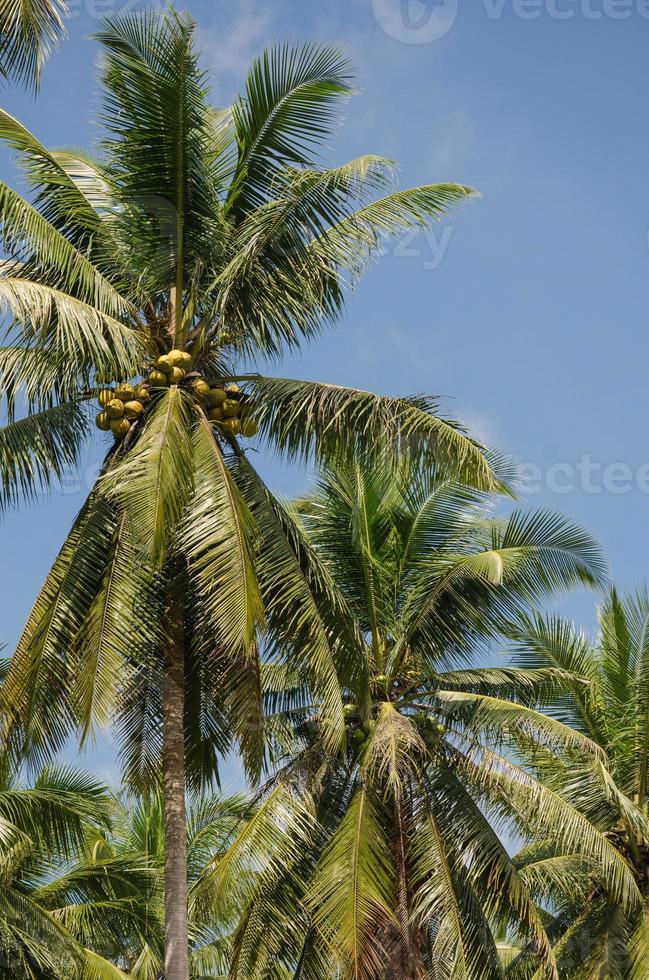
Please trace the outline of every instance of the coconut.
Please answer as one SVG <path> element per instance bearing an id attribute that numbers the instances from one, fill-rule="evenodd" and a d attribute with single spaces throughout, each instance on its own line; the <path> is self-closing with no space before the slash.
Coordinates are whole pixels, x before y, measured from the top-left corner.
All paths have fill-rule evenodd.
<path id="1" fill-rule="evenodd" d="M 361 729 L 356 729 L 352 735 L 352 741 L 357 745 L 363 744 L 367 738 L 367 734 Z"/>
<path id="2" fill-rule="evenodd" d="M 171 384 L 178 384 L 185 376 L 185 371 L 179 367 L 175 366 L 171 368 L 168 374 L 169 382 Z"/>
<path id="3" fill-rule="evenodd" d="M 237 401 L 227 398 L 223 404 L 223 408 L 226 418 L 232 418 L 238 415 L 239 409 L 239 404 Z"/>
<path id="4" fill-rule="evenodd" d="M 188 370 L 191 365 L 192 356 L 189 352 L 185 351 L 178 351 L 178 365 L 185 370 Z"/>
<path id="5" fill-rule="evenodd" d="M 167 374 L 159 370 L 155 370 L 150 373 L 149 378 L 150 383 L 155 387 L 159 387 L 168 385 L 169 381 Z"/>
<path id="6" fill-rule="evenodd" d="M 149 389 L 143 386 L 138 386 L 135 391 L 135 399 L 141 402 L 145 402 L 149 399 L 150 395 Z"/>
<path id="7" fill-rule="evenodd" d="M 373 679 L 373 684 L 380 686 L 384 686 L 388 683 L 389 679 L 387 675 L 383 674 L 378 674 Z"/>
<path id="8" fill-rule="evenodd" d="M 117 419 L 113 419 L 110 424 L 111 430 L 116 438 L 121 438 L 126 435 L 130 428 L 130 422 L 125 418 L 121 418 Z"/>
<path id="9" fill-rule="evenodd" d="M 106 412 L 111 419 L 116 419 L 122 417 L 124 413 L 124 403 L 119 399 L 113 399 L 106 404 Z"/>
<path id="10" fill-rule="evenodd" d="M 135 394 L 135 390 L 133 386 L 127 383 L 120 383 L 115 390 L 115 397 L 120 399 L 125 402 L 132 400 Z"/>
<path id="11" fill-rule="evenodd" d="M 343 710 L 343 714 L 346 719 L 351 720 L 357 718 L 359 713 L 358 705 L 352 703 L 344 704 Z"/>
<path id="12" fill-rule="evenodd" d="M 158 369 L 166 373 L 170 372 L 173 366 L 169 354 L 165 354 L 158 357 L 156 364 Z"/>
<path id="13" fill-rule="evenodd" d="M 184 358 L 184 351 L 177 349 L 173 349 L 166 355 L 172 367 L 177 367 L 181 366 Z"/>
<path id="14" fill-rule="evenodd" d="M 241 426 L 242 435 L 249 438 L 255 436 L 259 429 L 258 423 L 254 419 L 248 418 L 242 422 L 242 428 Z"/>
<path id="15" fill-rule="evenodd" d="M 209 385 L 203 378 L 196 378 L 192 383 L 192 387 L 196 394 L 200 396 L 208 397 L 209 402 L 209 394 L 210 390 Z"/>
<path id="16" fill-rule="evenodd" d="M 103 431 L 108 431 L 110 428 L 111 419 L 106 411 L 102 411 L 97 414 L 95 421 L 97 428 Z"/>
<path id="17" fill-rule="evenodd" d="M 364 732 L 368 735 L 374 731 L 376 727 L 376 721 L 371 719 L 367 719 L 369 720 L 364 721 L 361 727 Z"/>
<path id="18" fill-rule="evenodd" d="M 225 387 L 226 392 L 240 392 L 240 388 L 236 383 L 232 382 L 229 382 Z"/>
<path id="19" fill-rule="evenodd" d="M 219 422 L 223 421 L 225 417 L 222 408 L 217 406 L 218 407 L 211 408 L 208 413 L 208 419 L 211 421 L 215 421 Z"/>
<path id="20" fill-rule="evenodd" d="M 140 401 L 132 400 L 124 403 L 124 413 L 127 418 L 132 420 L 140 416 L 144 410 L 144 407 Z"/>
<path id="21" fill-rule="evenodd" d="M 222 423 L 222 427 L 225 432 L 232 435 L 236 435 L 239 434 L 241 427 L 239 419 L 235 418 L 226 418 Z"/>
<path id="22" fill-rule="evenodd" d="M 216 387 L 218 388 L 210 388 L 206 394 L 206 399 L 209 405 L 215 407 L 224 403 L 227 399 L 227 394 L 223 389 Z"/>
<path id="23" fill-rule="evenodd" d="M 98 403 L 102 408 L 106 406 L 115 396 L 115 392 L 110 388 L 105 388 L 99 391 L 98 398 Z"/>

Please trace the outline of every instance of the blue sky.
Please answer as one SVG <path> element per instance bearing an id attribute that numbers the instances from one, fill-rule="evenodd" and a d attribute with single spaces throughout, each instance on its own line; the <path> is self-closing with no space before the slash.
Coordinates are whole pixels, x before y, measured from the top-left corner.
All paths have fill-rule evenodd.
<path id="1" fill-rule="evenodd" d="M 364 152 L 379 152 L 399 161 L 402 185 L 454 179 L 477 187 L 483 195 L 425 236 L 393 243 L 351 298 L 341 326 L 279 369 L 288 375 L 345 383 L 387 393 L 429 392 L 443 395 L 445 412 L 466 421 L 483 439 L 528 465 L 528 503 L 559 509 L 588 528 L 605 548 L 613 578 L 625 589 L 644 580 L 649 506 L 649 403 L 647 322 L 649 315 L 649 123 L 641 109 L 649 83 L 649 2 L 645 0 L 409 0 L 287 0 L 185 3 L 196 19 L 206 67 L 214 73 L 214 102 L 226 105 L 238 89 L 251 56 L 272 41 L 313 39 L 341 44 L 358 67 L 359 95 L 347 105 L 345 123 L 328 148 L 330 159 L 340 161 Z M 37 101 L 10 89 L 0 95 L 3 104 L 48 144 L 82 146 L 97 138 L 96 46 L 88 39 L 103 14 L 120 10 L 122 0 L 72 0 L 71 38 L 48 65 Z M 42 580 L 89 485 L 101 448 L 99 441 L 90 450 L 80 480 L 4 521 L 0 590 L 4 640 L 11 649 Z M 262 467 L 275 488 L 288 495 L 303 488 L 306 474 L 266 461 Z M 589 626 L 593 623 L 593 597 L 572 598 L 566 608 Z M 0 177 L 14 179 L 6 157 L 0 158 Z"/>

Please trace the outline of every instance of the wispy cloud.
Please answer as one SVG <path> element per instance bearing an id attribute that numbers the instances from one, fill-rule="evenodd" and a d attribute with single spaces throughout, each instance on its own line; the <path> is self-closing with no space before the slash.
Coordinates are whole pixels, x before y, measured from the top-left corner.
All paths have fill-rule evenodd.
<path id="1" fill-rule="evenodd" d="M 198 27 L 198 41 L 204 52 L 204 59 L 212 71 L 231 77 L 233 81 L 238 82 L 247 70 L 254 55 L 269 42 L 269 34 L 281 11 L 281 4 L 265 5 L 251 0 L 231 4 L 218 5 L 218 21 Z"/>

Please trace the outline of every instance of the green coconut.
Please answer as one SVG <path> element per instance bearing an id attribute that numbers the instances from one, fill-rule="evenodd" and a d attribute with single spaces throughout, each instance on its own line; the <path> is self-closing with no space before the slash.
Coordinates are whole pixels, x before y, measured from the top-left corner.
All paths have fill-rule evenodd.
<path id="1" fill-rule="evenodd" d="M 356 729 L 352 735 L 352 742 L 358 745 L 363 744 L 367 738 L 367 734 L 361 729 Z"/>
<path id="2" fill-rule="evenodd" d="M 207 397 L 209 396 L 210 388 L 208 383 L 202 378 L 198 378 L 192 382 L 192 387 L 195 393 L 200 396 Z"/>
<path id="3" fill-rule="evenodd" d="M 134 398 L 135 390 L 133 386 L 127 383 L 120 383 L 115 390 L 115 397 L 120 399 L 124 402 L 130 401 Z"/>
<path id="4" fill-rule="evenodd" d="M 180 382 L 185 376 L 185 372 L 182 368 L 174 365 L 168 373 L 169 384 L 176 384 Z"/>
<path id="5" fill-rule="evenodd" d="M 221 423 L 223 430 L 227 433 L 231 435 L 238 435 L 241 430 L 241 425 L 239 419 L 235 418 L 225 418 L 225 420 Z"/>
<path id="6" fill-rule="evenodd" d="M 211 408 L 208 413 L 208 418 L 210 421 L 221 422 L 223 421 L 225 417 L 222 408 L 218 407 Z"/>
<path id="7" fill-rule="evenodd" d="M 99 391 L 97 402 L 103 408 L 112 400 L 115 398 L 115 393 L 112 388 L 105 388 Z"/>
<path id="8" fill-rule="evenodd" d="M 343 710 L 343 714 L 346 719 L 350 720 L 358 717 L 359 711 L 358 706 L 352 703 L 344 704 Z"/>
<path id="9" fill-rule="evenodd" d="M 102 411 L 97 414 L 95 421 L 97 428 L 103 431 L 107 431 L 110 429 L 111 421 L 111 417 L 109 416 L 107 411 Z"/>
<path id="10" fill-rule="evenodd" d="M 178 365 L 185 370 L 188 370 L 191 365 L 192 356 L 189 352 L 185 351 L 179 351 L 179 361 Z"/>
<path id="11" fill-rule="evenodd" d="M 233 418 L 239 414 L 239 403 L 232 399 L 226 399 L 223 403 L 223 410 L 227 418 Z"/>
<path id="12" fill-rule="evenodd" d="M 168 385 L 169 381 L 167 374 L 159 370 L 155 370 L 150 373 L 149 378 L 150 383 L 155 387 L 159 387 Z"/>
<path id="13" fill-rule="evenodd" d="M 258 423 L 254 419 L 248 418 L 242 422 L 241 431 L 243 436 L 250 438 L 257 434 L 259 427 Z"/>
<path id="14" fill-rule="evenodd" d="M 132 420 L 137 418 L 144 412 L 144 407 L 140 401 L 132 400 L 124 403 L 124 413 L 127 418 Z"/>
<path id="15" fill-rule="evenodd" d="M 124 403 L 119 399 L 113 399 L 108 402 L 105 409 L 110 419 L 117 419 L 122 417 L 124 413 Z"/>
<path id="16" fill-rule="evenodd" d="M 214 407 L 222 405 L 227 399 L 227 394 L 223 389 L 216 387 L 218 388 L 210 388 L 206 393 L 206 400 L 210 406 Z"/>
<path id="17" fill-rule="evenodd" d="M 156 363 L 158 370 L 162 371 L 166 373 L 170 372 L 173 366 L 169 354 L 165 354 L 158 357 Z"/>
<path id="18" fill-rule="evenodd" d="M 173 349 L 166 355 L 172 367 L 178 367 L 182 366 L 184 351 L 177 349 Z"/>
<path id="19" fill-rule="evenodd" d="M 110 423 L 110 428 L 116 438 L 121 438 L 126 435 L 130 428 L 130 422 L 125 418 L 118 418 L 112 420 Z"/>

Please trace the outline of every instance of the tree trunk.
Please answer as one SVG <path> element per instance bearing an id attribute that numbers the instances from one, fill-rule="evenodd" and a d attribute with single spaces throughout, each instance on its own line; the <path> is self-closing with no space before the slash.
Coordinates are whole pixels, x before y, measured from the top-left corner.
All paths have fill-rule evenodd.
<path id="1" fill-rule="evenodd" d="M 189 955 L 187 899 L 187 859 L 185 793 L 184 711 L 185 703 L 185 664 L 184 631 L 182 609 L 173 604 L 170 613 L 169 644 L 167 649 L 163 693 L 163 767 L 165 854 L 165 980 L 189 980 Z"/>

